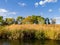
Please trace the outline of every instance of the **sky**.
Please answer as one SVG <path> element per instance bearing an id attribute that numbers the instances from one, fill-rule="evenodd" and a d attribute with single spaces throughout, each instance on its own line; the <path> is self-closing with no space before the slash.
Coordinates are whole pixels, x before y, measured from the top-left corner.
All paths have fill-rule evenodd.
<path id="1" fill-rule="evenodd" d="M 2 16 L 6 18 L 7 17 L 11 17 L 16 18 L 17 16 L 21 16 L 25 17 L 33 15 L 36 15 L 41 16 L 47 18 L 45 17 L 51 18 L 60 17 L 60 0 L 0 0 L 0 16 Z"/>

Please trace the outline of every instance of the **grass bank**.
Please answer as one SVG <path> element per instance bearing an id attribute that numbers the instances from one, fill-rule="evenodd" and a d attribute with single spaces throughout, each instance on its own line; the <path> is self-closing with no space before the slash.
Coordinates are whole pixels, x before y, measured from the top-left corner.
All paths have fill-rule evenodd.
<path id="1" fill-rule="evenodd" d="M 60 40 L 60 25 L 53 25 L 49 24 L 51 25 L 39 24 L 28 24 L 18 25 L 12 24 L 14 25 L 4 26 L 0 26 L 0 38 L 10 39 L 14 40 L 12 39 L 36 39 L 41 40 L 42 38 L 42 40 L 46 39 L 59 40 Z"/>

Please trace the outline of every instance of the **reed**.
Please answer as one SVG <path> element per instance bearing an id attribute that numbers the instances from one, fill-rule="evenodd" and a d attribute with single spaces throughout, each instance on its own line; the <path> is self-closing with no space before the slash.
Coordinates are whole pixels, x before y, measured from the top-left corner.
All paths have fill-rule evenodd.
<path id="1" fill-rule="evenodd" d="M 50 24 L 51 25 L 41 24 L 26 24 L 20 25 L 12 24 L 14 25 L 4 26 L 0 26 L 0 38 L 10 39 L 14 39 L 12 40 L 17 39 L 38 39 L 38 40 L 42 39 L 42 40 L 46 39 L 59 40 L 60 40 L 60 25 L 56 25 Z"/>

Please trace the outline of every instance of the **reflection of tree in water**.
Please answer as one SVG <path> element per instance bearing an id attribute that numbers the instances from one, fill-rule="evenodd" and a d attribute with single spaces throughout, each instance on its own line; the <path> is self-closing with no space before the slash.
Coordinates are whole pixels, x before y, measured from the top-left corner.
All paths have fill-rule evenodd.
<path id="1" fill-rule="evenodd" d="M 56 41 L 57 45 L 60 45 L 60 41 L 58 40 Z"/>
<path id="2" fill-rule="evenodd" d="M 53 40 L 49 40 L 45 41 L 45 44 L 44 45 L 60 45 L 60 44 L 59 44 L 55 41 Z"/>
<path id="3" fill-rule="evenodd" d="M 0 40 L 0 45 L 60 45 L 60 41 L 47 40 Z"/>
<path id="4" fill-rule="evenodd" d="M 0 45 L 9 45 L 9 41 L 2 39 L 0 39 Z"/>

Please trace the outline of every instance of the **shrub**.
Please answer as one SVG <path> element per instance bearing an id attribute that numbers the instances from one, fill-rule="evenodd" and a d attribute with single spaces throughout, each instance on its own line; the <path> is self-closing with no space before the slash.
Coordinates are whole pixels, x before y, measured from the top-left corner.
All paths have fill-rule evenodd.
<path id="1" fill-rule="evenodd" d="M 23 30 L 24 37 L 22 38 L 27 39 L 35 39 L 35 30 Z"/>
<path id="2" fill-rule="evenodd" d="M 45 35 L 47 39 L 54 39 L 52 40 L 56 39 L 57 33 L 56 31 L 52 30 L 45 30 L 44 33 L 45 31 Z"/>
<path id="3" fill-rule="evenodd" d="M 43 30 L 38 30 L 37 32 L 36 30 L 35 37 L 37 39 L 42 40 L 46 39 L 45 35 Z"/>
<path id="4" fill-rule="evenodd" d="M 23 37 L 23 35 L 22 30 L 12 30 L 7 32 L 9 33 L 6 35 L 8 35 L 8 39 L 14 39 L 12 40 L 17 39 L 22 39 Z"/>

